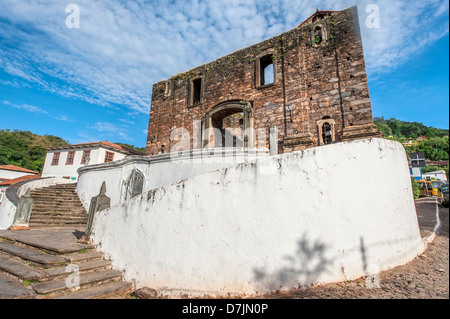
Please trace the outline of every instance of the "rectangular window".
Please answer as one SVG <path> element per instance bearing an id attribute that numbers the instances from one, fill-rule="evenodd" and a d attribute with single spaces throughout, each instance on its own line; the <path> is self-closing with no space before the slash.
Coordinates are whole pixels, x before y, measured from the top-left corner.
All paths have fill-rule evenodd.
<path id="1" fill-rule="evenodd" d="M 82 157 L 81 164 L 84 164 L 89 163 L 90 158 L 90 154 L 91 150 L 84 150 L 83 153 Z"/>
<path id="2" fill-rule="evenodd" d="M 196 105 L 201 103 L 201 98 L 202 82 L 202 78 L 198 78 L 191 81 L 191 97 L 190 104 L 191 106 Z"/>
<path id="3" fill-rule="evenodd" d="M 51 165 L 54 166 L 58 165 L 60 156 L 60 152 L 57 152 L 53 153 L 53 156 Z"/>
<path id="4" fill-rule="evenodd" d="M 104 161 L 105 163 L 110 162 L 112 162 L 114 159 L 114 154 L 115 153 L 106 151 L 105 159 Z"/>
<path id="5" fill-rule="evenodd" d="M 260 57 L 259 64 L 259 85 L 261 86 L 269 84 L 274 83 L 274 72 L 272 55 L 268 55 L 261 58 Z"/>
<path id="6" fill-rule="evenodd" d="M 68 154 L 66 162 L 66 165 L 73 165 L 74 161 L 75 153 L 75 151 L 69 151 Z"/>

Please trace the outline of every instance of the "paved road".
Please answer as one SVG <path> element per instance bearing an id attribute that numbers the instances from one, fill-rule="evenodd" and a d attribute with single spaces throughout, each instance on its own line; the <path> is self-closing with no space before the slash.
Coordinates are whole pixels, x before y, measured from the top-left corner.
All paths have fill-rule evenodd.
<path id="1" fill-rule="evenodd" d="M 434 239 L 428 246 L 425 252 L 406 265 L 380 273 L 380 288 L 367 288 L 364 277 L 353 281 L 344 282 L 305 289 L 297 289 L 284 293 L 267 294 L 264 298 L 313 299 L 430 299 L 449 299 L 449 208 L 438 207 L 438 213 L 440 217 L 440 227 Z M 417 214 L 422 237 L 429 237 L 436 226 L 436 206 L 434 198 L 426 198 L 416 201 Z"/>

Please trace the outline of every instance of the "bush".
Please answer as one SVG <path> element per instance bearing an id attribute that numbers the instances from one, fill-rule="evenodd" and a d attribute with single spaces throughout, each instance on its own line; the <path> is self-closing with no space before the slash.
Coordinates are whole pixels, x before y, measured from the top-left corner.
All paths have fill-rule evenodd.
<path id="1" fill-rule="evenodd" d="M 411 178 L 412 187 L 414 199 L 418 199 L 420 195 L 420 192 L 419 185 L 414 178 Z"/>

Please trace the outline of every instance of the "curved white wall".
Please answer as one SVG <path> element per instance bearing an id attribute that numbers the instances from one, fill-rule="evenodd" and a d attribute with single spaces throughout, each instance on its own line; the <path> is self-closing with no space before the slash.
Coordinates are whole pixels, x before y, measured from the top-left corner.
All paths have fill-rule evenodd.
<path id="1" fill-rule="evenodd" d="M 187 151 L 181 154 L 176 153 L 159 155 L 147 157 L 145 156 L 131 156 L 116 162 L 87 166 L 78 170 L 79 176 L 77 187 L 77 192 L 84 206 L 87 211 L 90 204 L 91 198 L 98 195 L 103 181 L 106 181 L 106 195 L 111 198 L 111 206 L 117 205 L 121 201 L 123 189 L 123 183 L 134 169 L 140 170 L 145 177 L 143 192 L 183 179 L 240 163 L 258 158 L 270 156 L 267 149 L 221 149 L 209 150 L 199 150 Z"/>
<path id="2" fill-rule="evenodd" d="M 115 268 L 124 270 L 126 280 L 135 280 L 137 287 L 148 286 L 175 295 L 181 290 L 196 294 L 222 294 L 233 293 L 246 294 L 358 278 L 374 270 L 384 270 L 408 262 L 425 248 L 420 236 L 405 151 L 400 143 L 381 139 L 371 139 L 336 144 L 275 156 L 196 176 L 161 187 L 99 213 L 94 223 L 93 240 L 112 260 Z"/>

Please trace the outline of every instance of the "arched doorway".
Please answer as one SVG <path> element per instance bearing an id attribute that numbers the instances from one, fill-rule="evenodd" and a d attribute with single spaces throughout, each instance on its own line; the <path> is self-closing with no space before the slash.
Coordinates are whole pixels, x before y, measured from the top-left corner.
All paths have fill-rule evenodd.
<path id="1" fill-rule="evenodd" d="M 228 101 L 218 105 L 205 114 L 205 116 L 202 120 L 202 132 L 203 140 L 202 147 L 214 148 L 227 147 L 249 147 L 253 145 L 253 129 L 252 108 L 249 102 L 239 101 Z"/>

